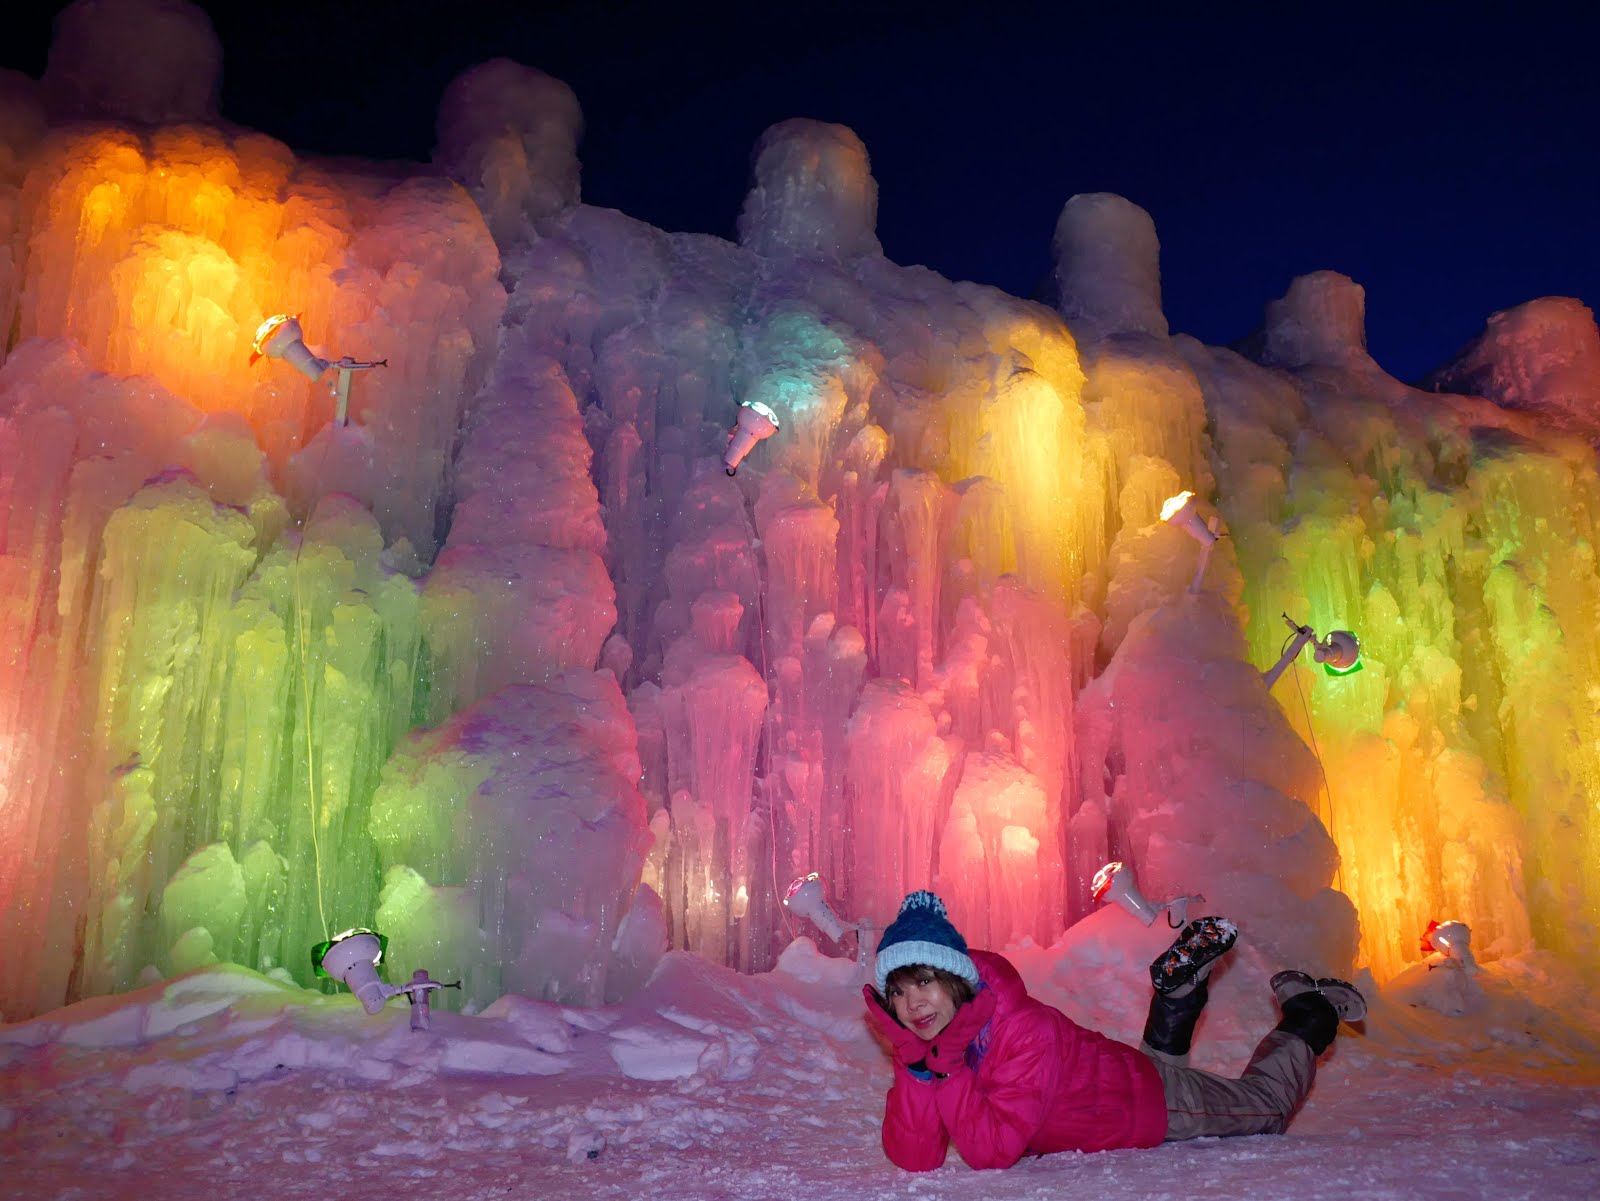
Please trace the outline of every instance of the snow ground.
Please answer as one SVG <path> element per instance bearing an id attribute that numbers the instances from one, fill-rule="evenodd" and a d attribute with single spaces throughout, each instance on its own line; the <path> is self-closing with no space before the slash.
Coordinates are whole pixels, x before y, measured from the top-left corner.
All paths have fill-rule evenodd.
<path id="1" fill-rule="evenodd" d="M 128 995 L 92 1000 L 0 1031 L 0 1198 L 64 1201 L 135 1197 L 179 1201 L 271 1196 L 371 1201 L 404 1193 L 469 1201 L 492 1198 L 942 1198 L 1291 1198 L 1299 1200 L 1600 1197 L 1600 1027 L 1583 987 L 1534 962 L 1487 965 L 1471 1012 L 1457 1017 L 1405 1003 L 1405 987 L 1376 996 L 1363 1035 L 1345 1029 L 1289 1135 L 1171 1144 L 1152 1150 L 1041 1157 L 977 1180 L 953 1153 L 943 1170 L 914 1176 L 892 1167 L 878 1148 L 878 1117 L 890 1069 L 863 1025 L 855 964 L 824 957 L 804 938 L 791 945 L 774 973 L 746 978 L 685 954 L 669 954 L 645 991 L 621 1006 L 589 1011 L 506 997 L 478 1016 L 436 1013 L 430 1031 L 413 1033 L 402 1002 L 369 1019 L 350 996 L 321 997 L 238 968 L 213 968 Z M 1141 964 L 1165 935 L 1108 910 L 1075 927 L 1055 949 L 1012 949 L 1031 990 L 1086 1023 L 1132 1040 L 1143 1018 Z M 1261 964 L 1242 943 L 1216 978 L 1195 1056 L 1200 1066 L 1236 1071 L 1273 1018 Z"/>

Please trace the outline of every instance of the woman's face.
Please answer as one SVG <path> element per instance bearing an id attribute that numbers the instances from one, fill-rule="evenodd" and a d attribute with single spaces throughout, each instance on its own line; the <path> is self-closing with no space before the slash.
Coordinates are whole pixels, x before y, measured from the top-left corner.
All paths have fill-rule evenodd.
<path id="1" fill-rule="evenodd" d="M 954 999 L 930 969 L 920 967 L 909 980 L 903 979 L 888 986 L 889 999 L 900 1022 L 924 1040 L 932 1040 L 950 1023 L 956 1011 Z"/>

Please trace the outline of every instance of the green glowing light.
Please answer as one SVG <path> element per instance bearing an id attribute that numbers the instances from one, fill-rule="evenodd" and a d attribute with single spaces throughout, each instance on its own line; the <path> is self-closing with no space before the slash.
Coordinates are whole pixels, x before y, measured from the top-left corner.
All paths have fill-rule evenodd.
<path id="1" fill-rule="evenodd" d="M 371 935 L 378 941 L 378 952 L 373 961 L 374 966 L 380 965 L 383 961 L 389 941 L 385 935 L 363 928 L 353 928 L 343 932 L 329 940 L 318 944 L 312 950 L 312 962 L 314 974 L 318 977 L 328 979 L 334 978 L 322 966 L 324 958 L 330 949 L 340 942 L 353 936 L 365 934 Z"/>

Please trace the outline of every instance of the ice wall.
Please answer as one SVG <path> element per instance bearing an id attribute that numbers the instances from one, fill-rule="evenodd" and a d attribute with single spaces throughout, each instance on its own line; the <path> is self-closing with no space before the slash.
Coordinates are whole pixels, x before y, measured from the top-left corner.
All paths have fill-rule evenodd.
<path id="1" fill-rule="evenodd" d="M 650 230 L 619 215 L 578 208 L 539 224 L 539 238 L 510 259 L 513 316 L 561 365 L 586 408 L 607 528 L 630 691 L 658 842 L 651 856 L 678 943 L 752 967 L 767 963 L 787 919 L 775 901 L 793 875 L 819 869 L 847 913 L 882 922 L 908 888 L 935 883 L 982 941 L 1051 940 L 1087 905 L 1088 874 L 1069 881 L 1069 819 L 1081 785 L 1074 755 L 1074 696 L 1093 675 L 1115 518 L 1114 496 L 1124 469 L 1174 458 L 1162 479 L 1206 486 L 1199 387 L 1171 350 L 1167 370 L 1189 380 L 1177 432 L 1159 419 L 1163 395 L 1090 401 L 1077 343 L 1058 315 L 1037 305 L 886 262 L 871 231 L 876 195 L 859 142 L 833 126 L 792 120 L 762 138 L 737 245 Z M 782 426 L 730 481 L 717 463 L 739 400 L 771 406 Z M 1154 523 L 1161 496 L 1140 518 Z"/>
<path id="2" fill-rule="evenodd" d="M 631 722 L 609 673 L 591 673 L 615 616 L 583 420 L 558 367 L 501 327 L 500 256 L 474 203 L 460 187 L 434 177 L 315 166 L 260 136 L 196 125 L 47 131 L 38 87 L 22 79 L 6 95 L 7 262 L 21 269 L 2 280 L 17 317 L 0 377 L 0 846 L 0 931 L 15 969 L 0 987 L 0 1011 L 15 1016 L 221 958 L 311 981 L 309 947 L 341 928 L 394 920 L 393 971 L 409 975 L 464 912 L 475 932 L 436 962 L 470 972 L 469 1000 L 482 1004 L 503 988 L 593 1002 L 650 967 L 661 915 L 650 897 L 630 925 L 645 837 Z M 437 843 L 394 852 L 378 786 L 416 758 L 405 735 L 486 703 L 496 712 L 475 759 L 478 791 L 422 793 L 434 807 L 462 814 Z M 356 382 L 349 426 L 332 426 L 326 387 L 250 354 L 252 332 L 267 314 L 296 310 L 318 350 L 388 361 Z M 612 881 L 555 873 L 553 861 L 611 863 Z M 444 871 L 457 845 L 483 850 L 466 877 Z M 561 799 L 543 808 L 516 792 L 528 780 Z M 536 704 L 514 689 L 544 684 Z"/>
<path id="3" fill-rule="evenodd" d="M 1593 451 L 1540 420 L 1468 396 L 1420 394 L 1385 375 L 1363 351 L 1361 288 L 1339 275 L 1320 273 L 1297 281 L 1269 310 L 1258 352 L 1275 370 L 1180 338 L 1180 348 L 1201 379 L 1214 426 L 1220 502 L 1243 575 L 1250 658 L 1260 666 L 1275 659 L 1287 633 L 1280 612 L 1324 628 L 1350 628 L 1363 638 L 1365 670 L 1337 681 L 1301 666 L 1284 677 L 1274 693 L 1304 738 L 1318 749 L 1325 774 L 1318 810 L 1342 852 L 1337 885 L 1359 906 L 1363 956 L 1381 980 L 1415 960 L 1417 934 L 1432 920 L 1463 914 L 1480 946 L 1498 956 L 1538 947 L 1581 956 L 1593 947 L 1597 926 L 1594 708 L 1581 700 L 1594 687 L 1596 575 L 1592 523 L 1597 484 Z"/>
<path id="4" fill-rule="evenodd" d="M 1583 962 L 1595 948 L 1595 606 L 1593 449 L 1557 429 L 1581 409 L 1594 333 L 1586 313 L 1547 303 L 1497 323 L 1439 388 L 1481 386 L 1489 399 L 1406 389 L 1367 356 L 1359 287 L 1327 272 L 1296 280 L 1241 355 L 1170 336 L 1160 306 L 1159 244 L 1148 214 L 1115 195 L 1073 197 L 1055 227 L 1055 310 L 882 257 L 868 152 L 849 129 L 785 121 L 760 139 L 737 241 L 670 233 L 580 202 L 573 94 L 537 71 L 501 61 L 468 72 L 446 92 L 432 168 L 308 163 L 267 138 L 206 123 L 208 103 L 131 72 L 92 103 L 190 122 L 49 126 L 60 91 L 0 80 L 0 301 L 16 318 L 0 382 L 0 925 L 11 959 L 0 1008 L 13 1015 L 222 958 L 309 981 L 308 946 L 349 924 L 387 929 L 397 972 L 461 973 L 474 1004 L 506 989 L 582 1003 L 617 997 L 645 976 L 665 941 L 754 970 L 798 930 L 778 900 L 794 875 L 819 870 L 844 914 L 882 924 L 908 888 L 937 887 L 975 944 L 1048 943 L 1089 910 L 1090 876 L 1109 857 L 1128 859 L 1154 898 L 1201 891 L 1280 963 L 1391 976 L 1413 960 L 1430 917 L 1468 920 L 1484 959 L 1542 947 Z M 248 352 L 257 323 L 296 310 L 317 350 L 389 363 L 357 378 L 350 426 L 332 426 L 326 388 Z M 1362 635 L 1365 670 L 1337 679 L 1292 666 L 1269 697 L 1260 676 L 1284 643 L 1283 614 Z M 1159 513 L 1186 489 L 1225 534 L 1192 593 L 1198 545 Z M 720 462 L 739 404 L 776 412 L 780 427 L 730 478 Z"/>

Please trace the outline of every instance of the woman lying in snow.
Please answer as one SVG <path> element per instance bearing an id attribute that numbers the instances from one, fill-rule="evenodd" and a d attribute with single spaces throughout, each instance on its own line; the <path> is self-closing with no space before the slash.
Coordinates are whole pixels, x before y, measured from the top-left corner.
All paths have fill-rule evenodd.
<path id="1" fill-rule="evenodd" d="M 887 1098 L 882 1137 L 887 1156 L 901 1168 L 918 1171 L 940 1167 L 952 1140 L 964 1161 L 974 1168 L 1008 1168 L 1026 1154 L 1155 1146 L 1164 1140 L 1283 1131 L 1312 1084 L 1317 1057 L 1332 1043 L 1340 1020 L 1357 1021 L 1365 1015 L 1365 1000 L 1350 984 L 1286 970 L 1271 981 L 1284 1018 L 1260 1043 L 1240 1079 L 1226 1078 L 1185 1066 L 1192 1033 L 1207 997 L 1206 976 L 1238 936 L 1232 923 L 1210 916 L 1188 924 L 1172 947 L 1150 965 L 1154 990 L 1141 1048 L 1134 1048 L 1077 1025 L 1057 1010 L 1030 997 L 1013 965 L 997 954 L 969 950 L 936 895 L 922 890 L 908 896 L 877 947 L 875 988 L 864 987 L 869 1016 L 893 1049 L 895 1080 Z"/>

